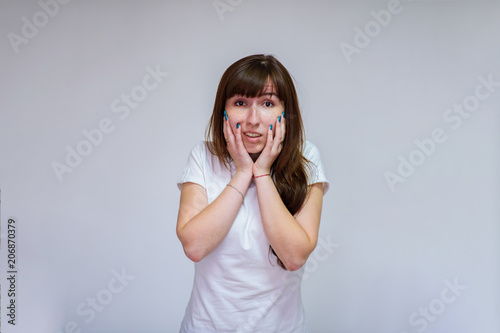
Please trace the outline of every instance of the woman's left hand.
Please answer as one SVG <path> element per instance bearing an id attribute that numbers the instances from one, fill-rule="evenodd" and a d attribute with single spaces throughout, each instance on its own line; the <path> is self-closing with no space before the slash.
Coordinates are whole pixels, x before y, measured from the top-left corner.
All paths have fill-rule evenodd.
<path id="1" fill-rule="evenodd" d="M 256 176 L 270 173 L 271 167 L 277 157 L 280 153 L 282 149 L 283 143 L 285 136 L 285 118 L 281 116 L 276 119 L 275 125 L 274 123 L 275 132 L 273 137 L 273 131 L 270 127 L 268 130 L 267 140 L 266 145 L 258 158 L 255 162 L 253 166 L 253 175 Z"/>

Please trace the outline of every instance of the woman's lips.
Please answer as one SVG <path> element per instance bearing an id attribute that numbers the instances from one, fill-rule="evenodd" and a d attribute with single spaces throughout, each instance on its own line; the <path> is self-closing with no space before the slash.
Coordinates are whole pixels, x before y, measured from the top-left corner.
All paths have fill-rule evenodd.
<path id="1" fill-rule="evenodd" d="M 259 141 L 259 140 L 262 136 L 262 134 L 253 132 L 244 132 L 244 134 L 247 140 L 251 142 L 255 142 Z"/>

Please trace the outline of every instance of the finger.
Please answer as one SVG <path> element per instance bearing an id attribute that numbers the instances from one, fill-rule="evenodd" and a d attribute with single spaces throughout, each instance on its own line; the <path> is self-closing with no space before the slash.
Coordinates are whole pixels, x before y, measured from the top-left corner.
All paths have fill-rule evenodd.
<path id="1" fill-rule="evenodd" d="M 281 118 L 281 142 L 284 142 L 285 138 L 286 131 L 286 127 L 285 125 L 286 121 L 284 115 L 284 111 Z"/>
<path id="2" fill-rule="evenodd" d="M 238 122 L 236 125 L 236 129 L 234 134 L 235 138 L 235 143 L 238 149 L 239 149 L 242 151 L 246 151 L 245 147 L 244 147 L 242 135 L 243 135 L 241 126 Z"/>
<path id="3" fill-rule="evenodd" d="M 264 149 L 265 150 L 271 150 L 274 146 L 274 137 L 272 127 L 277 125 L 275 124 L 271 125 L 270 126 L 268 129 L 268 133 L 267 138 L 266 145 Z"/>
<path id="4" fill-rule="evenodd" d="M 282 120 L 279 116 L 276 120 L 275 126 L 276 128 L 274 137 L 273 142 L 273 150 L 279 152 L 281 149 L 280 144 L 281 146 L 282 140 L 282 124 L 281 122 Z"/>
<path id="5" fill-rule="evenodd" d="M 228 142 L 228 144 L 233 137 L 233 135 L 227 116 L 227 114 L 225 114 L 223 120 L 223 132 L 226 142 Z"/>

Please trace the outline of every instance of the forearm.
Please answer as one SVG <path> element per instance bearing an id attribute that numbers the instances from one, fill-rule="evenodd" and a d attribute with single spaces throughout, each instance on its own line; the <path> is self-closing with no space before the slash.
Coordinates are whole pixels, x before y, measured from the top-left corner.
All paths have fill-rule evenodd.
<path id="1" fill-rule="evenodd" d="M 292 270 L 300 268 L 305 262 L 316 245 L 316 239 L 312 239 L 287 209 L 282 200 L 271 177 L 264 177 L 256 179 L 256 186 L 259 205 L 262 221 L 264 231 L 270 244 L 287 269 Z"/>
<path id="2" fill-rule="evenodd" d="M 183 245 L 186 255 L 193 261 L 198 262 L 214 250 L 220 244 L 227 234 L 243 202 L 243 198 L 245 195 L 251 180 L 251 174 L 247 173 L 236 173 L 229 183 L 233 187 L 227 186 L 215 200 L 203 209 L 180 228 L 178 228 L 177 234 Z"/>

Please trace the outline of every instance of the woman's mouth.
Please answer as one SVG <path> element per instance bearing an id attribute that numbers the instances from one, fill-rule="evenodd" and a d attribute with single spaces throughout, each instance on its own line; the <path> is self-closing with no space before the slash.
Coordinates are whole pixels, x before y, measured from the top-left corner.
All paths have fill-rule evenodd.
<path id="1" fill-rule="evenodd" d="M 246 132 L 248 133 L 243 133 L 247 136 L 252 138 L 259 137 L 262 135 L 258 133 Z"/>
<path id="2" fill-rule="evenodd" d="M 258 140 L 263 135 L 258 133 L 253 132 L 245 132 L 244 134 L 248 141 L 253 142 L 259 141 Z"/>

